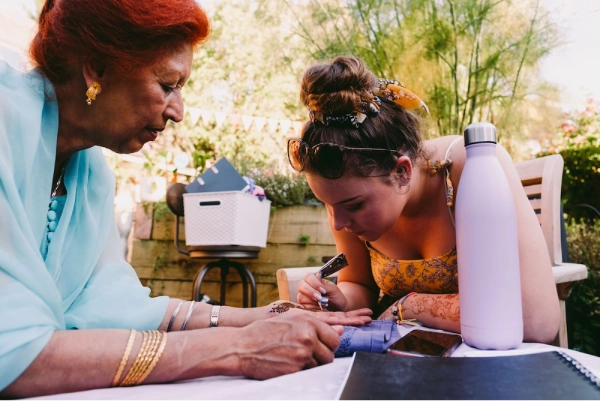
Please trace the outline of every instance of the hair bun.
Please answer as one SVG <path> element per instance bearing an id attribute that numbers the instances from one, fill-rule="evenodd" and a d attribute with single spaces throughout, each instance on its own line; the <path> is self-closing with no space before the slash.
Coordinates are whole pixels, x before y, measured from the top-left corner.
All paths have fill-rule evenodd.
<path id="1" fill-rule="evenodd" d="M 340 115 L 352 112 L 361 108 L 362 100 L 370 101 L 373 96 L 371 92 L 376 85 L 376 78 L 372 72 L 366 68 L 362 60 L 349 56 L 341 56 L 334 59 L 331 63 L 316 65 L 307 69 L 302 79 L 300 96 L 301 100 L 312 112 L 333 115 Z"/>

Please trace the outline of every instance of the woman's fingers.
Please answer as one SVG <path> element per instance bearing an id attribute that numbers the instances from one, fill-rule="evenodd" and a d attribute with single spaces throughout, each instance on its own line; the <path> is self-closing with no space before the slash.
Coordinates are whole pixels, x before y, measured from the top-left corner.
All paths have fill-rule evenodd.
<path id="1" fill-rule="evenodd" d="M 297 301 L 303 305 L 307 305 L 311 304 L 325 308 L 336 310 L 344 310 L 346 305 L 346 298 L 337 285 L 328 280 L 322 280 L 314 274 L 307 274 L 304 279 L 298 283 L 298 292 Z"/>
<path id="2" fill-rule="evenodd" d="M 242 375 L 258 379 L 266 379 L 312 367 L 333 361 L 335 351 L 339 345 L 340 337 L 340 328 L 334 328 L 315 318 L 315 314 L 306 312 L 300 313 L 284 313 L 272 319 L 254 322 L 244 328 L 247 332 L 243 337 L 244 342 L 239 364 Z"/>
<path id="3" fill-rule="evenodd" d="M 315 299 L 319 296 L 325 295 L 327 291 L 324 286 L 325 283 L 320 279 L 317 275 L 308 273 L 304 278 L 304 280 L 299 283 L 299 290 L 300 288 L 300 284 L 304 283 L 304 292 L 309 296 L 314 294 Z"/>
<path id="4" fill-rule="evenodd" d="M 298 302 L 305 304 L 309 303 L 314 305 L 315 303 L 323 300 L 324 295 L 319 289 L 312 286 L 304 280 L 298 283 Z M 321 287 L 319 284 L 317 287 Z"/>
<path id="5" fill-rule="evenodd" d="M 360 326 L 371 323 L 372 319 L 372 311 L 367 308 L 363 308 L 356 310 L 346 312 L 340 311 L 333 311 L 321 310 L 315 307 L 313 303 L 307 306 L 300 303 L 293 303 L 289 301 L 276 301 L 275 304 L 277 304 L 289 314 L 294 315 L 310 313 L 319 320 L 329 325 L 354 326 Z"/>
<path id="6" fill-rule="evenodd" d="M 341 336 L 343 334 L 344 330 L 344 326 L 342 325 L 332 325 L 334 326 L 329 326 Z"/>
<path id="7" fill-rule="evenodd" d="M 358 309 L 350 311 L 344 312 L 346 316 L 372 316 L 373 313 L 371 309 L 367 308 L 360 308 L 362 309 Z"/>
<path id="8" fill-rule="evenodd" d="M 335 356 L 334 354 L 331 354 L 331 351 L 335 352 L 338 348 L 340 344 L 340 337 L 344 331 L 344 327 L 341 325 L 337 325 L 333 326 L 328 326 L 337 334 L 336 341 L 327 343 L 327 345 L 323 345 L 327 348 L 319 347 L 315 348 L 315 358 L 321 362 L 321 364 L 328 363 L 332 362 Z M 326 343 L 326 340 L 322 339 L 322 343 Z"/>
<path id="9" fill-rule="evenodd" d="M 314 297 L 308 297 L 304 294 L 298 293 L 296 301 L 303 306 L 308 309 L 321 311 L 326 310 L 329 306 L 329 297 L 323 297 L 317 298 L 320 300 L 315 300 Z"/>
<path id="10" fill-rule="evenodd" d="M 316 317 L 320 320 L 330 325 L 361 326 L 372 322 L 372 310 L 364 308 L 356 311 L 347 312 L 343 312 L 337 311 L 335 312 L 327 311 L 316 313 Z"/>

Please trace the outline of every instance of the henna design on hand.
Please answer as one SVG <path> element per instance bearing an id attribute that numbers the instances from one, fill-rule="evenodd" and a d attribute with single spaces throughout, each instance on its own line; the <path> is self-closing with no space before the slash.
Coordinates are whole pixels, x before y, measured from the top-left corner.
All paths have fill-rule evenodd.
<path id="1" fill-rule="evenodd" d="M 301 305 L 299 305 L 289 302 L 282 302 L 284 303 L 275 304 L 272 306 L 271 313 L 278 313 L 280 314 L 288 311 L 293 308 L 297 309 L 306 310 L 310 310 Z"/>

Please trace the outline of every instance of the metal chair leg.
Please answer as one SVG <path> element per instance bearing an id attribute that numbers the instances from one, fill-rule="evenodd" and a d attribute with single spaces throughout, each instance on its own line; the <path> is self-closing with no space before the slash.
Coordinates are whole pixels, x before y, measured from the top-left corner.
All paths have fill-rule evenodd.
<path id="1" fill-rule="evenodd" d="M 241 266 L 244 270 L 250 282 L 251 288 L 251 307 L 256 307 L 257 305 L 257 298 L 256 283 L 254 278 L 252 274 L 248 268 L 244 265 Z"/>
<path id="2" fill-rule="evenodd" d="M 248 268 L 244 264 L 237 262 L 232 262 L 232 266 L 235 267 L 239 274 L 242 279 L 243 286 L 244 286 L 243 290 L 244 302 L 244 307 L 247 307 L 248 290 L 247 288 L 248 282 L 250 285 L 251 295 L 251 299 L 250 303 L 251 307 L 256 307 L 257 303 L 256 287 L 256 283 L 254 278 L 252 274 Z"/>
<path id="3" fill-rule="evenodd" d="M 248 307 L 248 279 L 243 269 L 243 265 L 240 264 L 235 262 L 231 262 L 233 267 L 235 268 L 242 281 L 242 288 L 243 292 L 242 297 L 243 303 L 243 307 L 246 308 Z"/>
<path id="4" fill-rule="evenodd" d="M 227 276 L 229 273 L 229 268 L 227 259 L 222 259 L 217 262 L 212 262 L 216 264 L 214 267 L 219 267 L 220 271 L 220 299 L 219 301 L 221 305 L 225 305 L 226 301 L 226 288 Z"/>
<path id="5" fill-rule="evenodd" d="M 211 267 L 210 268 L 208 264 L 199 269 L 195 276 L 193 284 L 192 299 L 192 300 L 197 301 L 201 301 L 200 295 L 201 293 L 200 291 L 203 280 L 207 272 L 209 271 Z"/>
<path id="6" fill-rule="evenodd" d="M 205 276 L 212 268 L 219 268 L 221 281 L 220 286 L 220 304 L 225 306 L 226 298 L 226 278 L 229 273 L 229 267 L 235 268 L 241 278 L 243 290 L 243 307 L 248 307 L 248 284 L 250 284 L 250 307 L 256 307 L 257 303 L 256 284 L 255 280 L 251 272 L 244 264 L 223 258 L 217 261 L 208 263 L 199 270 L 194 278 L 193 287 L 192 299 L 196 301 L 201 301 L 201 286 Z"/>

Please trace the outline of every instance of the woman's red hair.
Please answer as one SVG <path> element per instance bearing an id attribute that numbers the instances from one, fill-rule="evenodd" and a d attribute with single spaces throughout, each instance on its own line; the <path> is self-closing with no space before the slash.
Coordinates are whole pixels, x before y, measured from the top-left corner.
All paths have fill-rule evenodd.
<path id="1" fill-rule="evenodd" d="M 195 0 L 46 0 L 39 17 L 39 29 L 30 46 L 30 57 L 54 85 L 67 82 L 73 77 L 74 69 L 79 63 L 86 62 L 97 68 L 112 68 L 125 74 L 134 74 L 139 68 L 151 65 L 164 57 L 179 46 L 186 44 L 196 46 L 208 37 L 210 28 L 207 16 Z"/>

